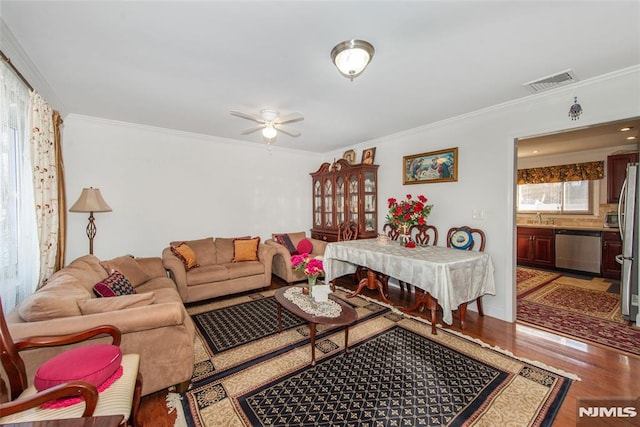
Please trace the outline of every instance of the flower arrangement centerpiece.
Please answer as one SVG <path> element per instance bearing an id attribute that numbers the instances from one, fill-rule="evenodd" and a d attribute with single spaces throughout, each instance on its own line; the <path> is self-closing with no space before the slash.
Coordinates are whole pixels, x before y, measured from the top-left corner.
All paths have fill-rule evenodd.
<path id="1" fill-rule="evenodd" d="M 411 194 L 407 194 L 406 199 L 402 201 L 398 201 L 394 198 L 388 198 L 388 206 L 389 210 L 386 218 L 387 222 L 397 229 L 402 229 L 401 236 L 405 244 L 409 242 L 408 235 L 409 231 L 409 227 L 416 224 L 421 225 L 425 224 L 433 206 L 425 203 L 429 200 L 423 195 L 418 195 L 416 200 Z"/>
<path id="2" fill-rule="evenodd" d="M 309 293 L 312 294 L 312 289 L 316 282 L 318 276 L 324 272 L 322 260 L 315 258 L 311 258 L 308 253 L 291 256 L 292 269 L 302 271 L 307 276 L 309 288 Z"/>

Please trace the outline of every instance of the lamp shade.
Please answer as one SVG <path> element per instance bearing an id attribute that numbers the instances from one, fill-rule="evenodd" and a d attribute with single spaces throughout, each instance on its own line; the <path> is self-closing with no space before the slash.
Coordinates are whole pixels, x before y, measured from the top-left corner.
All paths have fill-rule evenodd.
<path id="1" fill-rule="evenodd" d="M 332 60 L 342 75 L 352 80 L 363 72 L 373 57 L 375 50 L 371 44 L 362 40 L 349 40 L 340 43 L 333 48 L 331 52 L 331 56 Z"/>
<path id="2" fill-rule="evenodd" d="M 113 211 L 104 200 L 99 189 L 91 187 L 89 188 L 84 188 L 79 198 L 69 210 L 71 212 L 108 212 Z"/>

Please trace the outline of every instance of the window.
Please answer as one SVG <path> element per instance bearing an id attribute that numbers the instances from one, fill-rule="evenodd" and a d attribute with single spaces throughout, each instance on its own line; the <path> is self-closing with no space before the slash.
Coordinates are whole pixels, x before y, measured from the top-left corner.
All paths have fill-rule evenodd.
<path id="1" fill-rule="evenodd" d="M 582 181 L 572 181 L 551 183 L 533 184 L 524 184 L 518 185 L 518 195 L 517 212 L 522 213 L 535 212 L 565 214 L 593 214 L 592 181 L 586 180 Z"/>
<path id="2" fill-rule="evenodd" d="M 36 289 L 39 273 L 39 251 L 36 227 L 32 177 L 29 151 L 28 126 L 29 91 L 25 86 L 4 63 L 0 63 L 0 235 L 0 293 L 4 309 L 6 313 Z"/>

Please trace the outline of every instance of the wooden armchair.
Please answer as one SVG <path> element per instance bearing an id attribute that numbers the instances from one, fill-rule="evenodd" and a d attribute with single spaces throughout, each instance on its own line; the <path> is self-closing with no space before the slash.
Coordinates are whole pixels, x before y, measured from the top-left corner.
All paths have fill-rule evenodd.
<path id="1" fill-rule="evenodd" d="M 123 375 L 114 381 L 107 389 L 99 393 L 95 385 L 82 381 L 70 381 L 38 392 L 33 384 L 29 386 L 24 362 L 18 352 L 39 347 L 50 347 L 76 343 L 102 335 L 110 335 L 113 345 L 120 345 L 121 332 L 113 326 L 102 326 L 79 333 L 59 336 L 39 336 L 27 338 L 14 342 L 10 334 L 2 309 L 2 303 L 0 299 L 0 339 L 1 363 L 9 385 L 8 391 L 4 381 L 0 378 L 0 424 L 29 422 L 33 421 L 54 420 L 105 415 L 123 415 L 122 425 L 138 426 L 136 418 L 141 397 L 142 378 L 138 370 L 140 357 L 136 354 L 123 355 L 121 364 L 123 368 Z M 78 396 L 82 402 L 63 407 L 41 408 L 43 404 L 54 400 Z"/>
<path id="2" fill-rule="evenodd" d="M 347 221 L 342 223 L 338 227 L 338 236 L 337 240 L 342 241 L 357 240 L 358 232 L 358 224 L 353 221 Z"/>

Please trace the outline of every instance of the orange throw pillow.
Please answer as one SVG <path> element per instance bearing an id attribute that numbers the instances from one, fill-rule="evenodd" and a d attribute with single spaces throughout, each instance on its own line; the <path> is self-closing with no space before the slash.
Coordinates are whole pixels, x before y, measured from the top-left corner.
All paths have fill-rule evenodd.
<path id="1" fill-rule="evenodd" d="M 249 239 L 234 239 L 233 243 L 234 249 L 234 254 L 232 262 L 255 261 L 259 261 L 258 254 L 258 249 L 260 241 L 260 237 Z"/>
<path id="2" fill-rule="evenodd" d="M 182 242 L 174 246 L 171 246 L 171 250 L 183 263 L 187 271 L 194 268 L 199 267 L 196 258 L 194 251 L 184 242 Z"/>

